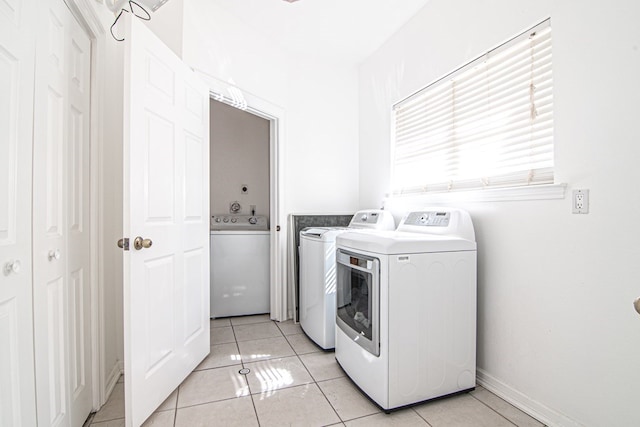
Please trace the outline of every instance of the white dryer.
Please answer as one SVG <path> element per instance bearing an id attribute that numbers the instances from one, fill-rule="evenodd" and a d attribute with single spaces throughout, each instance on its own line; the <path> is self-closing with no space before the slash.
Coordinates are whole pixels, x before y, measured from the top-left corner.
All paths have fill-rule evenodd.
<path id="1" fill-rule="evenodd" d="M 333 349 L 335 345 L 336 285 L 336 275 L 335 248 L 336 236 L 346 231 L 361 230 L 393 230 L 395 226 L 394 219 L 388 211 L 376 210 L 365 210 L 357 213 L 353 216 L 348 227 L 311 227 L 301 230 L 299 254 L 300 264 L 300 279 L 299 318 L 302 329 L 314 342 L 324 349 Z"/>
<path id="2" fill-rule="evenodd" d="M 385 411 L 474 388 L 476 372 L 476 244 L 473 226 L 469 214 L 464 210 L 438 207 L 411 212 L 404 216 L 396 231 L 371 234 L 346 232 L 337 236 L 337 300 L 336 359 L 351 379 Z"/>

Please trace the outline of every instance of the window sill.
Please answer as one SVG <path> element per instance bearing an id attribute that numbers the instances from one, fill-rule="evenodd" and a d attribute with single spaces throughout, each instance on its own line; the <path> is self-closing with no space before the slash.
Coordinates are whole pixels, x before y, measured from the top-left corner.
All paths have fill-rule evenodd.
<path id="1" fill-rule="evenodd" d="M 425 203 L 482 202 L 517 201 L 542 200 L 564 199 L 566 191 L 567 184 L 561 182 L 560 184 L 538 185 L 521 187 L 499 188 L 465 191 L 422 194 L 415 194 L 403 196 L 391 196 L 385 200 L 394 204 L 397 202 L 407 201 Z"/>

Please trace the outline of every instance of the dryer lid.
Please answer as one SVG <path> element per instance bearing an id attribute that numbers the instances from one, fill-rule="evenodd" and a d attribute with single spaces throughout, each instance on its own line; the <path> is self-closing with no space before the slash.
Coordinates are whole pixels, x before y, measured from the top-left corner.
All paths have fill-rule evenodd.
<path id="1" fill-rule="evenodd" d="M 343 227 L 309 227 L 303 228 L 300 232 L 300 236 L 303 237 L 322 239 L 324 237 L 326 237 L 332 234 L 337 234 L 338 232 L 342 232 L 348 230 L 347 228 Z"/>
<path id="2" fill-rule="evenodd" d="M 475 251 L 477 247 L 476 242 L 455 236 L 431 235 L 409 232 L 385 231 L 373 233 L 365 232 L 353 231 L 340 234 L 336 240 L 337 247 L 357 251 L 361 251 L 385 255 L 427 253 L 442 252 Z"/>

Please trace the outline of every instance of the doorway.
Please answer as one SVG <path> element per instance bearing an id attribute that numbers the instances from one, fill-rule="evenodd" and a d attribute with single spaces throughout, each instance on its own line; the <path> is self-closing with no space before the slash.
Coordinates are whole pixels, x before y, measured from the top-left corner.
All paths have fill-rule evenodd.
<path id="1" fill-rule="evenodd" d="M 269 217 L 270 231 L 269 235 L 270 243 L 270 316 L 272 320 L 283 321 L 287 319 L 287 301 L 286 282 L 284 278 L 286 251 L 286 236 L 281 231 L 281 224 L 286 224 L 286 217 L 284 210 L 285 198 L 282 190 L 283 178 L 282 180 L 283 157 L 285 142 L 285 113 L 282 108 L 252 94 L 244 91 L 231 84 L 220 80 L 196 68 L 195 73 L 209 86 L 211 100 L 236 108 L 268 121 L 269 125 Z"/>
<path id="2" fill-rule="evenodd" d="M 261 306 L 254 300 L 259 296 L 265 299 L 264 306 L 272 319 L 282 320 L 281 307 L 287 305 L 281 302 L 283 291 L 275 278 L 280 276 L 278 249 L 278 240 L 279 235 L 277 173 L 278 118 L 266 115 L 263 111 L 257 111 L 250 107 L 243 97 L 239 103 L 237 95 L 242 93 L 235 89 L 233 99 L 228 99 L 216 93 L 210 100 L 210 138 L 211 144 L 210 157 L 210 215 L 219 219 L 221 215 L 246 215 L 267 220 L 270 239 L 264 254 L 254 254 L 256 260 L 261 266 L 263 257 L 269 265 L 266 269 L 259 269 L 265 277 L 252 281 L 255 287 L 265 287 L 265 292 L 258 291 L 246 292 L 248 300 L 255 307 Z M 216 295 L 220 296 L 220 292 L 214 293 L 213 287 L 222 285 L 221 278 L 229 275 L 216 275 L 212 267 L 212 316 Z M 212 245 L 212 266 L 214 262 L 213 256 L 221 251 L 214 251 Z M 219 236 L 213 234 L 221 232 L 212 231 L 212 239 Z M 225 254 L 229 255 L 236 252 L 224 250 Z"/>

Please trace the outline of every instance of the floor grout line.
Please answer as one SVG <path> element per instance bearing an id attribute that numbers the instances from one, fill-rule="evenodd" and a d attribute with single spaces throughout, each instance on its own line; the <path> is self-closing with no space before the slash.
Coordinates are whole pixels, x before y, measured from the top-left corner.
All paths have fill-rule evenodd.
<path id="1" fill-rule="evenodd" d="M 219 366 L 212 366 L 199 371 L 204 371 L 214 369 L 227 369 L 232 368 L 243 369 L 247 368 L 247 364 L 266 362 L 284 359 L 287 364 L 293 363 L 297 364 L 301 364 L 302 369 L 296 367 L 295 370 L 300 375 L 296 374 L 295 381 L 300 381 L 302 382 L 294 385 L 292 379 L 292 385 L 275 385 L 273 390 L 268 390 L 269 393 L 265 399 L 275 393 L 294 388 L 298 388 L 303 391 L 312 384 L 319 390 L 322 396 L 329 405 L 332 412 L 327 409 L 323 416 L 327 416 L 331 413 L 335 414 L 339 421 L 335 424 L 330 425 L 344 425 L 348 422 L 365 419 L 372 416 L 377 416 L 386 413 L 377 406 L 377 412 L 347 419 L 342 417 L 329 398 L 327 393 L 334 389 L 330 387 L 327 392 L 319 385 L 324 383 L 328 388 L 331 381 L 335 381 L 341 378 L 345 378 L 353 382 L 349 377 L 344 375 L 334 378 L 324 378 L 320 380 L 316 379 L 312 374 L 310 369 L 304 361 L 302 357 L 307 357 L 314 354 L 320 357 L 324 354 L 333 352 L 325 351 L 314 351 L 307 353 L 298 353 L 291 343 L 290 338 L 297 335 L 303 335 L 307 340 L 311 341 L 302 330 L 288 335 L 284 331 L 280 326 L 278 322 L 271 320 L 263 321 L 259 321 L 237 325 L 232 325 L 230 320 L 228 326 L 210 327 L 213 333 L 216 328 L 230 327 L 233 335 L 235 348 L 231 353 L 236 353 L 239 357 L 239 363 L 235 364 Z M 235 326 L 256 325 L 270 323 L 276 327 L 279 332 L 279 337 L 256 338 L 256 340 L 282 337 L 294 353 L 290 355 L 275 357 L 270 357 L 265 359 L 248 361 L 243 358 L 239 348 L 240 346 L 236 333 Z M 266 418 L 261 421 L 257 408 L 257 399 L 259 399 L 264 395 L 265 391 L 259 390 L 252 394 L 248 375 L 242 375 L 249 395 L 241 396 L 237 396 L 190 405 L 178 408 L 182 385 L 181 383 L 175 390 L 176 395 L 174 405 L 172 409 L 166 409 L 162 412 L 173 410 L 173 423 L 168 422 L 171 418 L 166 414 L 161 417 L 169 425 L 177 426 L 177 415 L 178 411 L 187 408 L 208 405 L 225 401 L 229 402 L 236 401 L 243 397 L 250 397 L 253 410 L 253 415 L 259 427 L 268 419 Z M 513 413 L 507 408 L 504 413 L 490 405 L 491 400 L 487 403 L 479 397 L 470 393 L 465 393 L 470 396 L 483 407 L 502 418 L 510 425 L 514 427 L 518 427 L 517 414 Z M 425 426 L 431 427 L 433 425 L 414 407 L 410 407 L 406 410 L 411 410 L 412 416 L 417 415 L 419 420 L 425 423 Z M 329 368 L 328 356 L 320 362 L 320 368 L 316 369 L 322 377 L 325 368 Z M 89 415 L 83 426 L 88 427 L 94 426 L 94 420 L 99 411 Z M 110 422 L 123 420 L 122 416 L 112 419 L 99 421 L 102 422 Z M 242 413 L 249 417 L 248 409 L 248 404 L 242 404 L 241 406 L 246 409 Z M 311 379 L 298 379 L 304 373 Z M 489 414 L 483 409 L 477 408 L 478 413 L 484 413 Z M 252 374 L 256 375 L 259 371 L 259 369 L 254 370 L 250 368 Z M 215 345 L 230 344 L 232 343 L 220 343 L 216 344 L 211 344 L 211 348 Z M 295 396 L 297 392 L 286 394 L 290 396 Z M 514 411 L 519 411 L 527 414 L 515 407 Z M 204 410 L 208 417 L 210 411 Z M 226 360 L 226 357 L 222 357 L 220 361 Z M 336 396 L 342 396 L 341 391 Z M 358 390 L 363 396 L 362 390 Z M 303 342 L 299 338 L 297 341 Z M 318 404 L 322 401 L 318 399 Z M 161 412 L 157 410 L 153 413 Z M 263 408 L 271 407 L 268 405 Z M 269 416 L 266 413 L 262 415 Z M 513 416 L 517 417 L 512 420 Z M 335 360 L 335 352 L 333 357 Z M 475 403 L 472 407 L 476 407 Z M 293 369 L 291 374 L 293 376 Z"/>
<path id="2" fill-rule="evenodd" d="M 466 393 L 480 403 L 494 412 L 511 424 L 517 427 L 519 426 L 503 414 L 486 403 L 480 399 L 470 393 Z"/>

